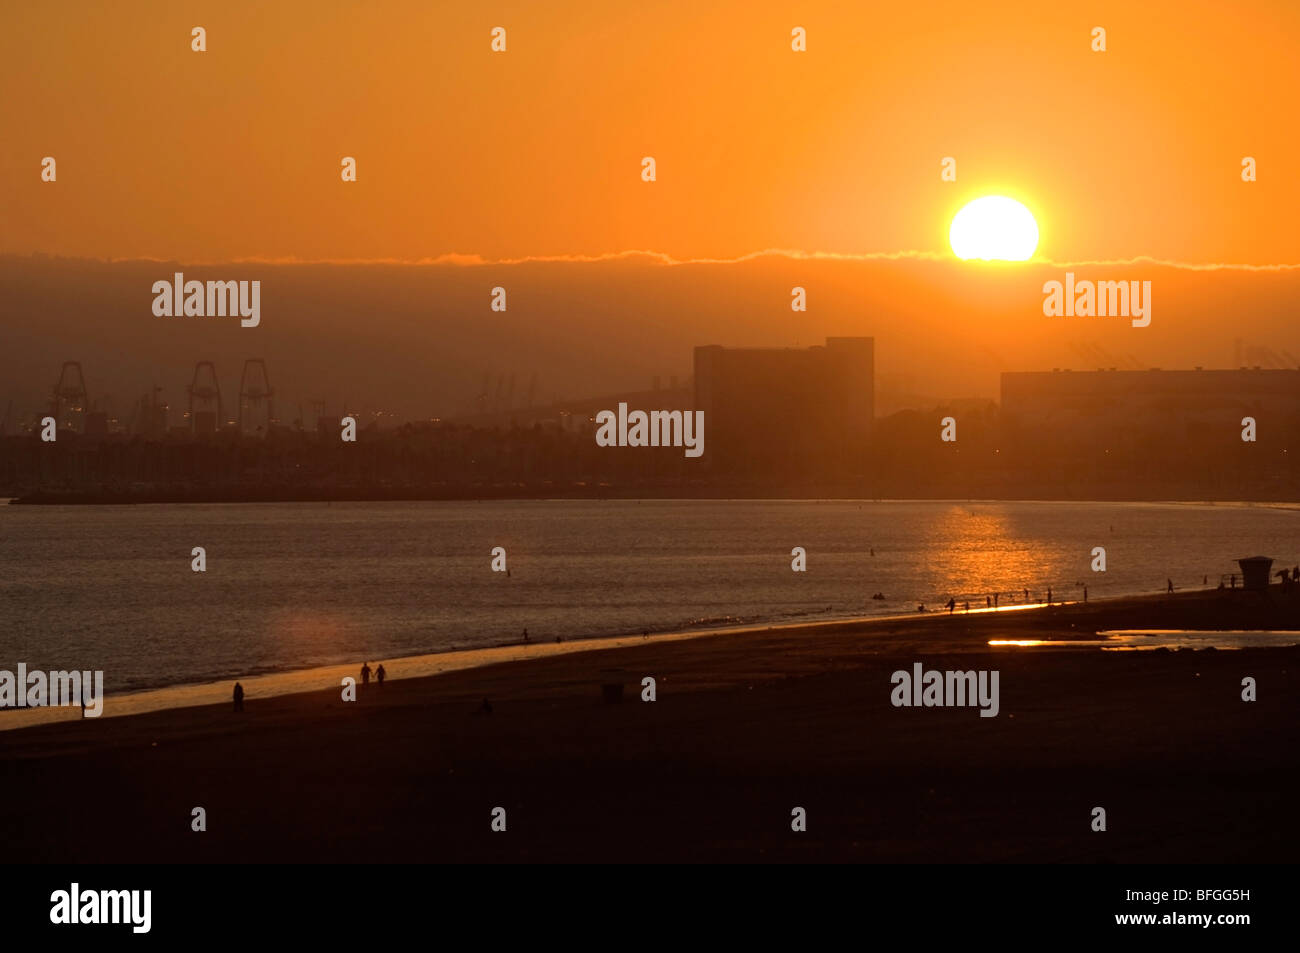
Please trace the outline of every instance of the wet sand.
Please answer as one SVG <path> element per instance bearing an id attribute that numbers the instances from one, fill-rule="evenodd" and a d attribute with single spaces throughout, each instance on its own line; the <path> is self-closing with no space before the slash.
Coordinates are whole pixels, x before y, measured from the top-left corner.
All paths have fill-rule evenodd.
<path id="1" fill-rule="evenodd" d="M 319 691 L 263 697 L 251 690 L 240 715 L 219 704 L 0 732 L 0 827 L 13 862 L 713 860 L 1280 862 L 1295 858 L 1300 649 L 1107 653 L 1084 647 L 988 647 L 988 639 L 1080 639 L 1110 628 L 1300 629 L 1300 597 L 1274 588 L 1268 594 L 1193 593 L 997 613 L 946 614 L 632 641 L 637 644 L 570 651 L 403 679 L 400 663 L 382 660 L 395 678 L 345 704 L 333 675 Z M 916 662 L 928 668 L 1000 670 L 1000 714 L 983 719 L 976 708 L 894 708 L 889 675 Z M 622 679 L 623 703 L 602 702 L 602 683 Z M 1240 700 L 1244 676 L 1258 680 L 1258 702 Z M 656 678 L 657 702 L 640 701 L 642 677 Z M 790 831 L 793 807 L 807 809 L 807 832 Z M 1107 809 L 1107 832 L 1089 829 L 1094 806 Z M 506 808 L 507 832 L 491 831 L 491 811 Z M 191 810 L 207 811 L 207 831 L 191 831 Z"/>
<path id="2" fill-rule="evenodd" d="M 880 624 L 919 618 L 914 614 L 765 626 L 731 626 L 649 634 L 583 638 L 564 641 L 518 641 L 482 647 L 382 660 L 390 679 L 418 678 L 464 669 L 604 649 L 643 645 L 648 637 L 658 642 L 773 631 L 802 636 L 847 629 L 872 634 Z M 340 685 L 345 675 L 359 680 L 359 663 L 349 663 L 200 683 L 184 684 L 120 694 L 109 694 L 99 717 L 120 717 L 171 709 L 224 704 L 230 700 L 234 681 L 238 680 L 248 695 L 261 698 L 314 691 L 325 685 Z M 79 707 L 0 708 L 0 731 L 60 722 L 78 721 L 82 717 Z M 1040 604 L 1018 604 L 997 609 L 1001 613 L 1042 608 Z M 990 611 L 971 609 L 972 613 Z"/>

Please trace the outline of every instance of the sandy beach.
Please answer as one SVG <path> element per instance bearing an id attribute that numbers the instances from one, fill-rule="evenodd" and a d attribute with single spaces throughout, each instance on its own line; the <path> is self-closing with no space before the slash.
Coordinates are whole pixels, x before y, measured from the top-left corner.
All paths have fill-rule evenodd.
<path id="1" fill-rule="evenodd" d="M 1300 596 L 1275 587 L 1266 593 L 1186 593 L 992 613 L 974 612 L 622 641 L 616 645 L 539 646 L 418 677 L 389 661 L 392 680 L 344 703 L 334 670 L 314 670 L 320 689 L 263 696 L 251 679 L 243 714 L 227 702 L 0 731 L 0 772 L 10 793 L 0 804 L 9 858 L 20 862 L 403 861 L 744 861 L 748 860 L 1189 862 L 1282 861 L 1295 858 L 1300 648 L 1107 652 L 1088 645 L 990 647 L 989 640 L 1086 641 L 1114 629 L 1300 630 Z M 893 707 L 890 674 L 919 662 L 927 668 L 1000 671 L 1000 711 L 986 719 L 973 707 Z M 622 703 L 603 701 L 602 684 L 623 683 Z M 1259 700 L 1243 702 L 1241 681 L 1256 678 Z M 807 831 L 791 832 L 793 808 L 807 811 Z M 645 676 L 656 679 L 656 702 L 640 701 Z M 494 807 L 506 808 L 507 831 L 490 829 Z M 190 830 L 194 807 L 206 810 L 207 831 Z M 1106 809 L 1107 831 L 1091 830 L 1091 811 Z"/>

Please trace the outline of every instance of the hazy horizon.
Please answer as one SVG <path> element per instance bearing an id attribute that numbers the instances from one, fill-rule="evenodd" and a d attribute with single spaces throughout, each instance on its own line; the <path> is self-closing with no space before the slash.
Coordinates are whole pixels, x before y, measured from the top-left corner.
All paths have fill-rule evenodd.
<path id="1" fill-rule="evenodd" d="M 245 358 L 264 358 L 279 396 L 290 404 L 318 399 L 384 410 L 406 420 L 465 413 L 487 379 L 515 376 L 517 405 L 537 374 L 536 402 L 650 389 L 654 377 L 686 383 L 696 345 L 809 347 L 832 335 L 875 337 L 877 388 L 884 411 L 913 399 L 996 398 L 1003 370 L 1294 366 L 1300 334 L 1291 303 L 1300 296 L 1300 270 L 1184 269 L 1165 265 L 1068 266 L 1081 278 L 1153 280 L 1151 325 L 1137 330 L 1123 317 L 1043 317 L 1043 282 L 1063 279 L 1065 267 L 1043 263 L 988 265 L 927 259 L 796 258 L 771 254 L 735 262 L 667 265 L 645 257 L 507 264 L 381 265 L 244 264 L 194 266 L 175 262 L 99 262 L 30 256 L 0 256 L 4 310 L 41 319 L 0 324 L 0 397 L 18 409 L 41 408 L 64 360 L 81 361 L 92 401 L 109 393 L 119 415 L 155 384 L 174 408 L 180 407 L 196 361 L 212 360 L 231 406 Z M 234 318 L 156 317 L 151 284 L 180 270 L 193 279 L 257 279 L 262 281 L 262 322 L 246 329 Z M 791 288 L 807 288 L 808 311 L 791 312 Z M 491 311 L 491 290 L 507 288 L 507 311 Z"/>

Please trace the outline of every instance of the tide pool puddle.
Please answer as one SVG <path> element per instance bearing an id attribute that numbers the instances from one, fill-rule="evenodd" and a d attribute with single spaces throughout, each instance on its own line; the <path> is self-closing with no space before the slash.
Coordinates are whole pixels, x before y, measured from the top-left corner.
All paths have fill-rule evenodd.
<path id="1" fill-rule="evenodd" d="M 1098 633 L 1098 638 L 1081 640 L 993 639 L 987 643 L 994 647 L 1092 647 L 1107 651 L 1147 651 L 1163 648 L 1171 650 L 1229 650 L 1264 647 L 1288 647 L 1300 645 L 1300 631 L 1128 629 L 1124 630 L 1106 630 Z"/>

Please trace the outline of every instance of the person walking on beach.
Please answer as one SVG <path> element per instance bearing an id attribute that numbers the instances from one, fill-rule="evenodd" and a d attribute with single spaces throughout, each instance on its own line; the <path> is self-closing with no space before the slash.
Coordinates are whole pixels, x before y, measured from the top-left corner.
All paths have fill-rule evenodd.
<path id="1" fill-rule="evenodd" d="M 1174 587 L 1171 579 L 1167 579 L 1167 593 L 1172 594 L 1174 591 Z"/>
<path id="2" fill-rule="evenodd" d="M 368 686 L 371 674 L 371 670 L 367 662 L 364 662 L 360 673 L 363 686 Z"/>
<path id="3" fill-rule="evenodd" d="M 523 640 L 525 643 L 529 642 L 528 629 L 525 627 L 523 630 Z"/>
<path id="4" fill-rule="evenodd" d="M 233 708 L 234 712 L 243 712 L 243 707 L 244 689 L 240 683 L 236 682 L 233 691 Z M 83 703 L 83 711 L 84 709 L 84 701 Z"/>
<path id="5" fill-rule="evenodd" d="M 992 608 L 992 597 L 986 595 L 986 608 Z"/>
<path id="6" fill-rule="evenodd" d="M 946 605 L 951 615 L 955 610 L 955 598 L 950 597 Z"/>
<path id="7" fill-rule="evenodd" d="M 1086 604 L 1088 600 L 1088 588 L 1085 584 L 1083 587 L 1083 600 Z"/>
<path id="8" fill-rule="evenodd" d="M 1047 592 L 1047 604 L 1051 605 L 1053 600 L 1051 587 L 1049 585 Z"/>
<path id="9" fill-rule="evenodd" d="M 386 673 L 385 669 L 382 663 L 377 666 L 376 675 L 378 687 L 381 689 L 385 679 Z"/>
<path id="10" fill-rule="evenodd" d="M 1023 591 L 1024 602 L 1028 602 L 1029 594 L 1026 587 Z"/>
<path id="11" fill-rule="evenodd" d="M 994 608 L 998 608 L 1000 593 L 995 593 L 993 596 L 993 604 Z"/>

